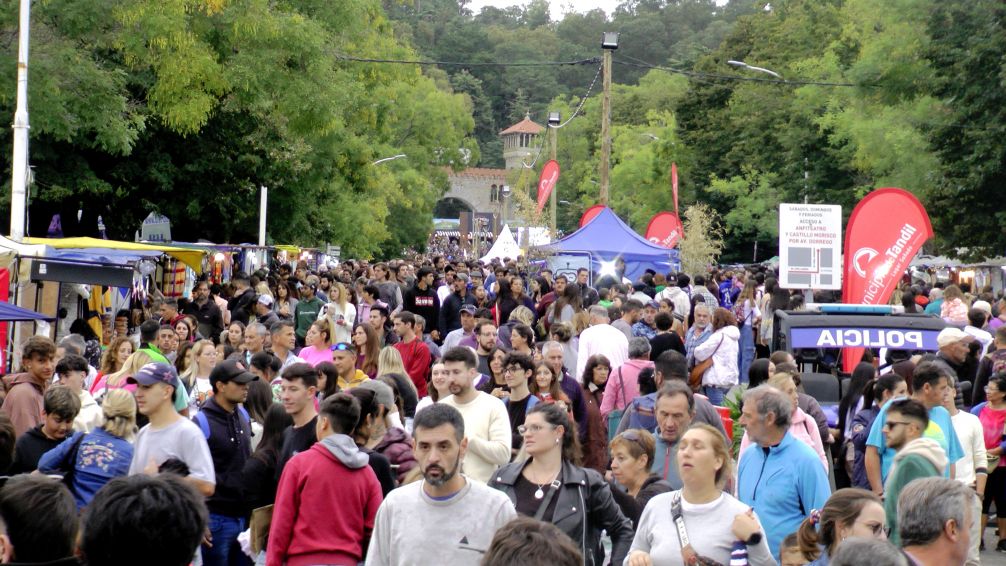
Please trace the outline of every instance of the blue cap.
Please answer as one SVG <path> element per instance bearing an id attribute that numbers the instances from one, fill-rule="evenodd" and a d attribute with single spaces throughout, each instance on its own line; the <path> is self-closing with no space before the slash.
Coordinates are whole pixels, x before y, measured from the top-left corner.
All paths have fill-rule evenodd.
<path id="1" fill-rule="evenodd" d="M 145 365 L 132 376 L 127 377 L 127 383 L 143 385 L 152 385 L 158 383 L 163 383 L 167 385 L 176 386 L 177 380 L 177 374 L 174 367 L 169 364 L 161 362 L 153 362 Z"/>

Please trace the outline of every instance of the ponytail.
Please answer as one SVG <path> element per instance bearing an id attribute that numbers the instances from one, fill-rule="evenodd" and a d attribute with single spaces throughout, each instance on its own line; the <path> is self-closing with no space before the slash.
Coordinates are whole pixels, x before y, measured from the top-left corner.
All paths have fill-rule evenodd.
<path id="1" fill-rule="evenodd" d="M 796 534 L 797 542 L 796 547 L 804 558 L 809 561 L 817 560 L 820 556 L 820 537 L 817 528 L 820 521 L 821 510 L 813 509 L 810 514 L 801 524 Z"/>
<path id="2" fill-rule="evenodd" d="M 821 510 L 813 510 L 800 526 L 797 534 L 799 551 L 809 560 L 815 560 L 819 557 L 821 546 L 830 557 L 839 541 L 839 526 L 851 526 L 859 516 L 864 506 L 871 502 L 881 504 L 880 498 L 871 492 L 857 488 L 843 488 L 834 492 Z"/>

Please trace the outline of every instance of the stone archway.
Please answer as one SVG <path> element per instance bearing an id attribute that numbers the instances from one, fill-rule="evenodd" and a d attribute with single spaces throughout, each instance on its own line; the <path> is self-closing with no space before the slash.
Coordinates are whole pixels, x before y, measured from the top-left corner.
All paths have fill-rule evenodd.
<path id="1" fill-rule="evenodd" d="M 462 212 L 476 212 L 476 208 L 470 203 L 463 199 L 451 196 L 447 196 L 439 200 L 434 207 L 433 216 L 436 218 L 451 218 L 455 219 L 459 217 Z"/>

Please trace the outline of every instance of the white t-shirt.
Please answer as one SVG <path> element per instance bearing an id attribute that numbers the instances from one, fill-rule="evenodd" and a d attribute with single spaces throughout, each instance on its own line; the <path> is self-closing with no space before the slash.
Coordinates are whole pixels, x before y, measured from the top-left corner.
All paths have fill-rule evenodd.
<path id="1" fill-rule="evenodd" d="M 983 434 L 983 427 L 978 417 L 965 411 L 959 411 L 950 418 L 965 455 L 955 463 L 955 479 L 969 486 L 973 486 L 976 481 L 976 466 L 987 467 L 987 457 Z"/>
<path id="2" fill-rule="evenodd" d="M 154 429 L 148 424 L 139 431 L 134 444 L 134 452 L 129 471 L 129 475 L 141 474 L 151 459 L 159 466 L 166 460 L 173 458 L 183 461 L 189 467 L 190 477 L 215 484 L 215 471 L 212 458 L 205 437 L 197 425 L 184 418 L 180 418 L 163 429 Z"/>

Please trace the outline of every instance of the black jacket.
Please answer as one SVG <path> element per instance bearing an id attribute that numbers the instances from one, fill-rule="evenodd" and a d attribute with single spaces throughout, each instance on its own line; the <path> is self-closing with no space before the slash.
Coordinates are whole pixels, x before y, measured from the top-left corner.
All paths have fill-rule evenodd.
<path id="1" fill-rule="evenodd" d="M 584 558 L 584 566 L 600 566 L 604 561 L 604 552 L 600 544 L 600 534 L 602 530 L 606 531 L 612 540 L 612 555 L 611 564 L 621 564 L 628 553 L 634 534 L 630 520 L 624 516 L 614 500 L 608 484 L 598 472 L 576 466 L 563 460 L 562 469 L 562 487 L 558 494 L 552 523 L 578 543 Z M 515 484 L 527 462 L 515 462 L 503 466 L 496 471 L 488 485 L 502 491 L 516 504 Z"/>
<path id="2" fill-rule="evenodd" d="M 194 301 L 190 302 L 185 306 L 184 313 L 193 316 L 197 319 L 199 334 L 208 338 L 219 337 L 224 329 L 222 314 L 218 306 L 212 298 L 208 298 L 204 304 L 200 305 Z"/>
<path id="3" fill-rule="evenodd" d="M 255 291 L 250 288 L 246 288 L 242 293 L 231 298 L 228 304 L 228 308 L 231 313 L 231 321 L 234 322 L 238 321 L 246 325 L 249 323 L 251 313 L 253 304 L 257 297 Z"/>
<path id="4" fill-rule="evenodd" d="M 33 472 L 37 469 L 39 460 L 45 453 L 59 445 L 65 439 L 53 440 L 45 436 L 41 429 L 43 425 L 41 424 L 23 433 L 16 441 L 14 461 L 8 473 L 10 475 Z"/>
<path id="5" fill-rule="evenodd" d="M 251 453 L 251 433 L 250 424 L 244 417 L 240 409 L 229 413 L 219 406 L 214 397 L 210 397 L 201 409 L 206 418 L 210 432 L 207 442 L 213 461 L 216 478 L 215 492 L 207 501 L 207 507 L 211 513 L 236 517 L 245 516 L 248 508 L 243 496 L 243 472 L 245 464 Z"/>
<path id="6" fill-rule="evenodd" d="M 635 498 L 618 486 L 610 484 L 612 493 L 616 502 L 624 513 L 632 522 L 634 528 L 638 528 L 638 523 L 642 513 L 650 499 L 659 494 L 669 492 L 673 490 L 670 484 L 655 474 L 651 474 L 644 482 Z"/>
<path id="7" fill-rule="evenodd" d="M 441 304 L 436 290 L 429 286 L 425 291 L 415 286 L 410 288 L 404 293 L 403 302 L 403 310 L 422 316 L 425 320 L 424 332 L 428 333 L 434 330 L 439 330 L 440 312 Z"/>
<path id="8" fill-rule="evenodd" d="M 275 479 L 277 460 L 279 456 L 278 451 L 261 451 L 254 454 L 245 462 L 242 474 L 243 499 L 245 504 L 246 512 L 250 515 L 254 509 L 274 503 L 277 489 L 277 484 Z"/>
<path id="9" fill-rule="evenodd" d="M 466 304 L 475 305 L 474 297 L 472 293 L 466 291 L 465 297 L 460 297 L 457 293 L 453 292 L 446 298 L 441 306 L 440 313 L 439 328 L 441 337 L 445 337 L 451 331 L 461 327 L 460 314 L 461 307 Z"/>

